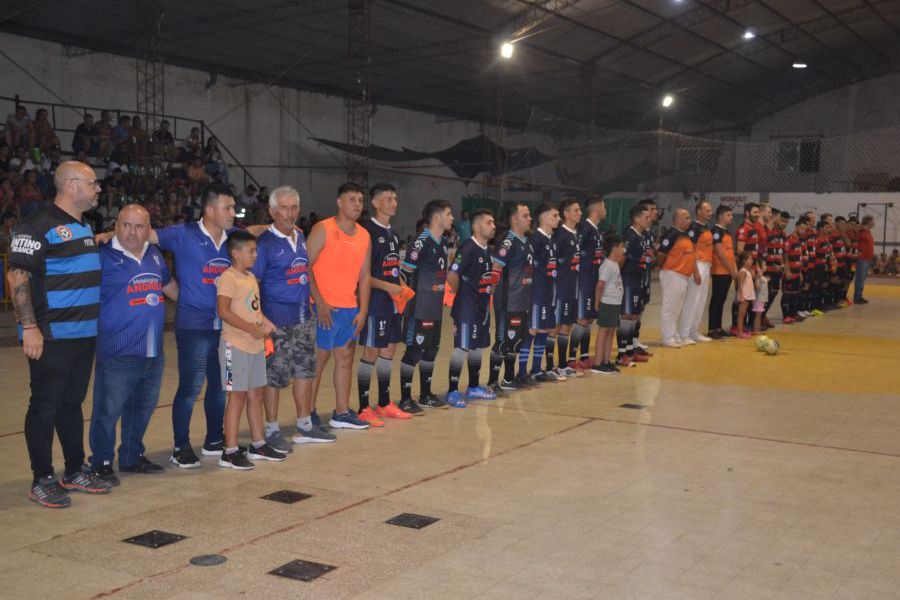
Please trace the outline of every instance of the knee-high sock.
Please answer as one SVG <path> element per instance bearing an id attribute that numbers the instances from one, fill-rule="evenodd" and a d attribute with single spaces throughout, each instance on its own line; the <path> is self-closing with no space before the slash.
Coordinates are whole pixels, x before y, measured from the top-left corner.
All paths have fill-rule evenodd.
<path id="1" fill-rule="evenodd" d="M 534 337 L 531 373 L 534 374 L 544 371 L 542 365 L 545 349 L 548 339 L 548 335 L 545 333 L 537 333 Z"/>
<path id="2" fill-rule="evenodd" d="M 639 341 L 641 326 L 641 318 L 639 315 L 638 320 L 634 321 L 634 326 L 632 336 L 632 344 L 635 348 L 640 345 L 640 339 Z"/>
<path id="3" fill-rule="evenodd" d="M 554 350 L 556 346 L 557 341 L 557 337 L 554 337 L 548 334 L 547 336 L 546 351 L 545 353 L 546 357 L 546 365 L 548 371 L 554 369 Z"/>
<path id="4" fill-rule="evenodd" d="M 565 367 L 568 363 L 568 351 L 570 338 L 568 334 L 563 333 L 559 333 L 557 337 L 557 346 L 558 362 L 560 367 Z"/>
<path id="5" fill-rule="evenodd" d="M 489 385 L 499 382 L 500 372 L 504 361 L 504 357 L 493 351 L 490 352 L 490 371 L 488 385 Z"/>
<path id="6" fill-rule="evenodd" d="M 466 362 L 468 351 L 460 348 L 454 348 L 450 358 L 449 371 L 449 391 L 451 392 L 458 391 L 459 381 L 463 366 Z"/>
<path id="7" fill-rule="evenodd" d="M 590 358 L 590 347 L 592 331 L 592 324 L 589 322 L 584 328 L 584 332 L 581 338 L 580 345 L 579 343 L 580 349 L 579 358 L 582 360 L 586 360 Z"/>
<path id="8" fill-rule="evenodd" d="M 415 371 L 415 365 L 406 362 L 406 355 L 401 362 L 400 366 L 401 384 L 401 400 L 412 400 L 412 383 Z"/>
<path id="9" fill-rule="evenodd" d="M 635 321 L 626 319 L 620 318 L 617 330 L 618 346 L 619 354 L 632 355 L 634 354 L 634 337 Z"/>
<path id="10" fill-rule="evenodd" d="M 531 349 L 534 338 L 529 333 L 523 341 L 523 342 L 519 349 L 518 360 L 519 366 L 518 371 L 519 377 L 524 377 L 528 375 L 528 370 L 527 366 L 529 357 L 531 352 Z"/>
<path id="11" fill-rule="evenodd" d="M 510 353 L 504 357 L 504 381 L 512 381 L 515 379 L 516 369 L 516 361 L 517 357 L 515 353 Z"/>
<path id="12" fill-rule="evenodd" d="M 794 317 L 793 312 L 792 301 L 794 297 L 793 293 L 786 292 L 782 292 L 781 300 L 780 303 L 783 315 L 783 317 Z"/>
<path id="13" fill-rule="evenodd" d="M 378 405 L 385 408 L 390 402 L 390 382 L 392 370 L 392 360 L 379 356 L 376 361 L 375 366 L 378 383 L 378 390 L 379 394 Z"/>
<path id="14" fill-rule="evenodd" d="M 570 341 L 568 353 L 568 358 L 571 359 L 580 360 L 580 347 L 582 344 L 582 340 L 586 330 L 585 326 L 575 322 L 570 333 Z"/>
<path id="15" fill-rule="evenodd" d="M 372 373 L 374 364 L 360 359 L 357 372 L 358 378 L 359 408 L 360 412 L 369 406 L 369 396 Z"/>
<path id="16" fill-rule="evenodd" d="M 474 388 L 480 386 L 480 373 L 482 361 L 482 349 L 478 348 L 469 351 L 467 358 L 469 379 L 468 384 L 469 388 Z"/>
<path id="17" fill-rule="evenodd" d="M 432 394 L 431 386 L 434 367 L 434 361 L 421 360 L 419 363 L 420 381 L 421 396 L 428 396 Z"/>

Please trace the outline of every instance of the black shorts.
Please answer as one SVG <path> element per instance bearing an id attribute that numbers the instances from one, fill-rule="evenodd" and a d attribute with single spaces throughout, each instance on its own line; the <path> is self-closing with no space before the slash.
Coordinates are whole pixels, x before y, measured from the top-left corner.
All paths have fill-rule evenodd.
<path id="1" fill-rule="evenodd" d="M 361 344 L 366 347 L 385 348 L 389 345 L 400 342 L 402 337 L 402 315 L 395 314 L 385 316 L 369 315 L 360 333 L 359 339 Z"/>
<path id="2" fill-rule="evenodd" d="M 405 340 L 404 341 L 407 346 L 412 346 L 416 347 L 424 352 L 430 349 L 436 349 L 439 347 L 441 335 L 441 321 L 435 321 L 413 320 L 411 319 L 407 321 Z"/>
<path id="3" fill-rule="evenodd" d="M 459 348 L 465 350 L 475 350 L 485 348 L 490 346 L 490 341 L 489 322 L 485 323 L 467 323 L 459 321 L 454 321 L 455 332 L 454 333 L 454 348 Z"/>
<path id="4" fill-rule="evenodd" d="M 644 306 L 645 290 L 640 280 L 632 280 L 622 277 L 624 292 L 622 306 L 622 314 L 634 315 L 638 315 L 642 314 Z"/>
<path id="5" fill-rule="evenodd" d="M 812 282 L 814 286 L 822 287 L 826 284 L 829 279 L 828 274 L 824 265 L 817 265 L 814 270 L 812 274 Z"/>
<path id="6" fill-rule="evenodd" d="M 792 279 L 788 278 L 785 278 L 784 281 L 783 291 L 786 293 L 795 293 L 800 291 L 802 287 L 802 278 L 798 276 Z"/>
<path id="7" fill-rule="evenodd" d="M 782 273 L 770 273 L 766 275 L 769 277 L 769 282 L 768 286 L 770 291 L 777 291 L 781 289 Z"/>
<path id="8" fill-rule="evenodd" d="M 495 342 L 493 348 L 494 352 L 498 354 L 504 355 L 517 352 L 523 341 L 528 334 L 529 328 L 529 322 L 528 313 L 524 312 L 512 312 L 496 315 L 496 327 Z"/>
<path id="9" fill-rule="evenodd" d="M 578 304 L 578 312 L 577 317 L 580 321 L 585 319 L 590 320 L 597 318 L 597 308 L 595 304 L 594 289 L 588 290 L 584 289 L 579 291 Z"/>
<path id="10" fill-rule="evenodd" d="M 578 309 L 578 301 L 574 298 L 569 298 L 567 299 L 558 299 L 556 306 L 556 325 L 570 325 L 575 322 Z"/>

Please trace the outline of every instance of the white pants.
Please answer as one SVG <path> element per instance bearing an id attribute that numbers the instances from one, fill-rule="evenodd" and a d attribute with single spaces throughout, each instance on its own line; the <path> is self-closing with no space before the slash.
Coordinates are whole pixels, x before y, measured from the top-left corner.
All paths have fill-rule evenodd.
<path id="1" fill-rule="evenodd" d="M 684 307 L 689 285 L 693 285 L 689 277 L 670 270 L 660 270 L 660 279 L 662 294 L 661 327 L 663 344 L 675 339 L 677 327 Z"/>
<path id="2" fill-rule="evenodd" d="M 707 302 L 710 281 L 711 263 L 698 261 L 696 264 L 701 277 L 701 282 L 698 286 L 691 278 L 689 283 L 684 306 L 679 324 L 679 336 L 684 339 L 695 339 L 700 336 L 699 327 Z"/>

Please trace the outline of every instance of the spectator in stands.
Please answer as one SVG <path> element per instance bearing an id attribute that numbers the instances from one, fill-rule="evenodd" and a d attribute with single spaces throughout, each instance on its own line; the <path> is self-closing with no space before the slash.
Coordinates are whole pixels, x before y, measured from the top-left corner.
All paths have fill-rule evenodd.
<path id="1" fill-rule="evenodd" d="M 37 173 L 34 169 L 25 171 L 22 182 L 16 190 L 16 201 L 20 208 L 20 212 L 23 218 L 41 209 L 43 205 L 44 195 L 37 183 Z"/>
<path id="2" fill-rule="evenodd" d="M 145 208 L 150 216 L 151 222 L 154 222 L 158 223 L 162 213 L 162 207 L 160 197 L 158 192 L 154 192 L 145 203 Z"/>
<path id="3" fill-rule="evenodd" d="M 35 146 L 39 148 L 42 152 L 47 152 L 53 147 L 59 145 L 59 140 L 48 118 L 48 111 L 42 108 L 37 110 L 33 125 L 35 141 Z"/>
<path id="4" fill-rule="evenodd" d="M 117 126 L 113 129 L 111 141 L 114 150 L 116 150 L 127 153 L 129 150 L 129 145 L 132 137 L 131 130 L 131 118 L 125 115 L 119 117 Z"/>
<path id="5" fill-rule="evenodd" d="M 173 135 L 170 130 L 170 123 L 166 120 L 161 120 L 159 129 L 153 132 L 154 154 L 161 157 L 165 160 L 170 161 L 174 161 L 177 156 L 177 152 L 175 148 L 175 140 Z"/>
<path id="6" fill-rule="evenodd" d="M 214 137 L 210 137 L 204 150 L 204 155 L 205 169 L 207 174 L 214 179 L 217 174 L 221 176 L 224 183 L 228 184 L 228 175 L 227 166 L 224 161 L 224 157 L 219 147 L 218 140 Z"/>
<path id="7" fill-rule="evenodd" d="M 0 175 L 7 174 L 10 170 L 10 166 L 11 154 L 10 147 L 6 145 L 0 145 Z"/>
<path id="8" fill-rule="evenodd" d="M 128 161 L 128 156 L 125 152 L 119 151 L 111 153 L 107 168 L 107 172 L 110 172 L 118 168 L 125 174 L 129 173 L 129 169 L 127 165 Z"/>
<path id="9" fill-rule="evenodd" d="M 142 159 L 148 157 L 150 148 L 150 137 L 148 133 L 142 126 L 142 121 L 137 114 L 132 118 L 131 133 L 131 142 L 130 147 L 132 150 L 132 155 Z"/>
<path id="10" fill-rule="evenodd" d="M 894 249 L 891 254 L 887 259 L 887 263 L 884 270 L 884 274 L 890 276 L 897 276 L 900 269 L 900 250 Z"/>
<path id="11" fill-rule="evenodd" d="M 203 152 L 202 139 L 200 128 L 194 126 L 190 131 L 189 137 L 185 139 L 181 149 L 180 158 L 181 162 L 188 162 L 194 157 L 202 157 Z"/>
<path id="12" fill-rule="evenodd" d="M 28 154 L 28 150 L 23 146 L 18 146 L 15 151 L 15 157 L 10 160 L 10 171 L 11 171 L 24 176 L 25 171 L 34 170 L 35 166 Z"/>
<path id="13" fill-rule="evenodd" d="M 15 113 L 8 115 L 6 122 L 5 138 L 8 146 L 13 147 L 21 145 L 26 146 L 29 148 L 34 146 L 34 131 L 32 122 L 25 107 L 21 105 L 16 105 Z"/>
<path id="14" fill-rule="evenodd" d="M 86 113 L 82 123 L 77 126 L 73 137 L 72 148 L 75 153 L 84 152 L 90 156 L 99 156 L 101 145 L 99 131 L 94 122 L 94 117 L 90 113 Z"/>
<path id="15" fill-rule="evenodd" d="M 469 212 L 464 210 L 461 212 L 461 219 L 457 222 L 454 225 L 457 231 L 460 245 L 465 242 L 468 238 L 472 237 L 471 225 Z"/>
<path id="16" fill-rule="evenodd" d="M 194 184 L 202 186 L 208 184 L 209 178 L 207 172 L 204 168 L 200 157 L 194 157 L 191 163 L 186 170 L 186 174 L 189 181 Z"/>
<path id="17" fill-rule="evenodd" d="M 17 221 L 16 213 L 8 210 L 3 212 L 0 218 L 0 254 L 4 255 L 8 255 L 10 251 L 10 245 L 14 232 Z"/>
<path id="18" fill-rule="evenodd" d="M 249 184 L 243 193 L 238 196 L 237 203 L 238 213 L 243 209 L 248 211 L 248 212 L 254 209 L 257 202 L 258 190 L 256 186 L 252 184 Z"/>
<path id="19" fill-rule="evenodd" d="M 15 202 L 15 192 L 12 180 L 12 178 L 8 176 L 0 179 L 0 212 L 4 213 L 10 211 L 12 211 L 18 214 L 18 207 Z"/>
<path id="20" fill-rule="evenodd" d="M 99 156 L 104 159 L 109 157 L 112 147 L 111 141 L 114 128 L 110 111 L 106 110 L 102 110 L 100 114 L 100 120 L 96 125 Z"/>

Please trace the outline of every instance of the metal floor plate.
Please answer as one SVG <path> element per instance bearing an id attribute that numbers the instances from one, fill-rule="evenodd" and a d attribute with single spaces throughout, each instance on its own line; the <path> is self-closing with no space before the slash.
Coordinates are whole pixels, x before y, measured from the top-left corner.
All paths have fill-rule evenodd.
<path id="1" fill-rule="evenodd" d="M 439 518 L 409 513 L 403 513 L 388 520 L 386 523 L 399 526 L 415 529 L 421 529 L 434 523 L 440 520 Z"/>
<path id="2" fill-rule="evenodd" d="M 154 530 L 123 540 L 124 542 L 151 548 L 158 548 L 164 546 L 186 539 L 186 536 L 157 530 Z"/>
<path id="3" fill-rule="evenodd" d="M 279 567 L 268 573 L 275 575 L 307 582 L 312 581 L 327 573 L 336 569 L 337 567 L 330 565 L 300 560 L 295 560 Z"/>
<path id="4" fill-rule="evenodd" d="M 286 504 L 291 504 L 310 498 L 311 495 L 299 492 L 288 490 L 280 490 L 261 497 L 263 499 Z"/>

